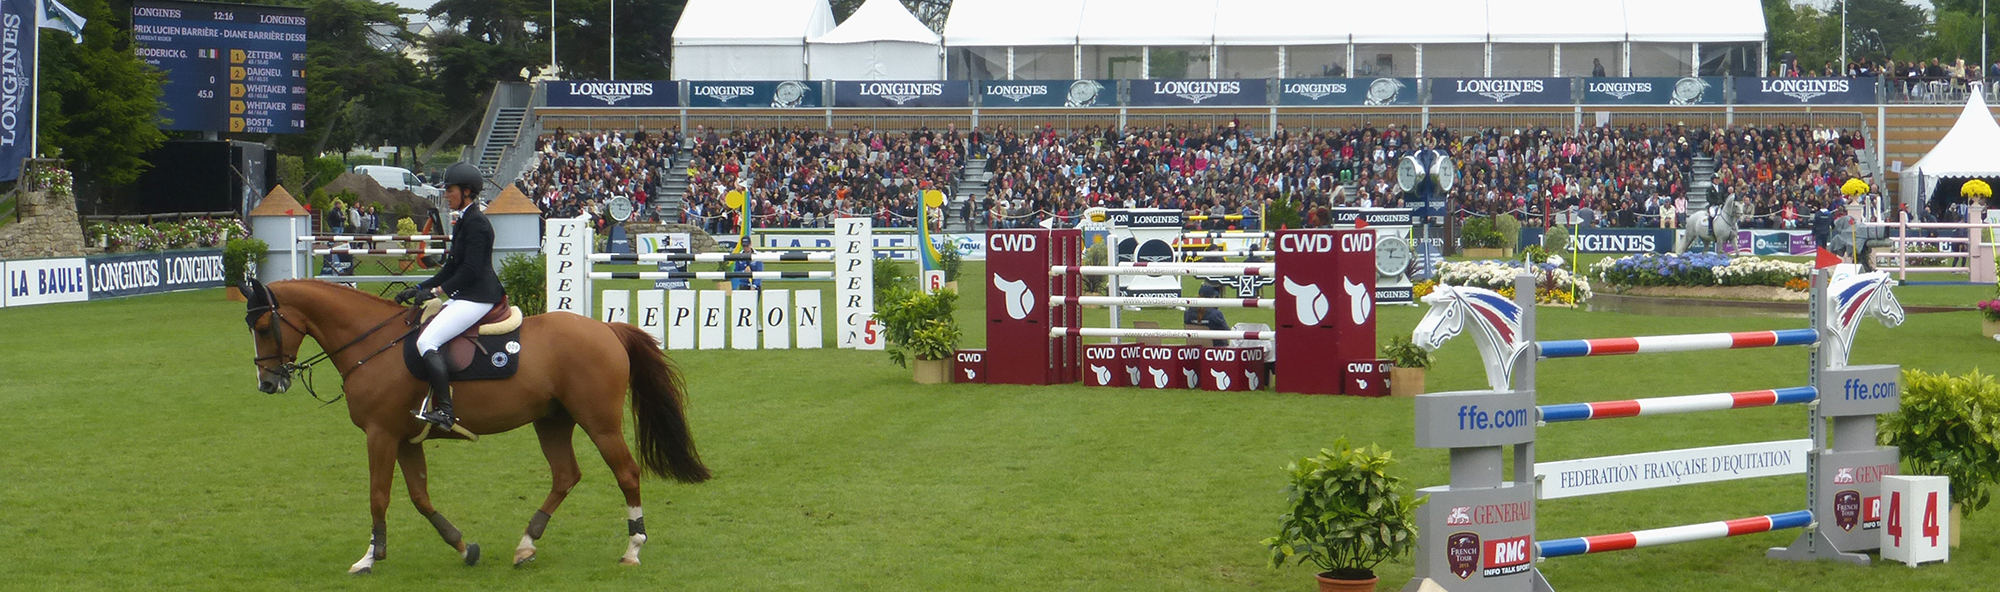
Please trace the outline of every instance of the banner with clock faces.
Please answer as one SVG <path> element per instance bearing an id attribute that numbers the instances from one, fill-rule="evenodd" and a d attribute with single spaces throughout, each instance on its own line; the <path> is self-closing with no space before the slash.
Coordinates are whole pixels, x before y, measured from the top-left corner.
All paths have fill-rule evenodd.
<path id="1" fill-rule="evenodd" d="M 1415 305 L 1409 273 L 1415 258 L 1412 243 L 1412 232 L 1414 225 L 1414 210 L 1410 208 L 1332 208 L 1334 229 L 1368 228 L 1375 231 L 1377 237 L 1375 247 L 1375 265 L 1376 277 L 1375 297 L 1377 305 L 1386 304 Z"/>
<path id="2" fill-rule="evenodd" d="M 1111 209 L 1106 211 L 1109 230 L 1108 241 L 1115 245 L 1115 265 L 1142 262 L 1155 264 L 1170 263 L 1176 259 L 1173 244 L 1181 237 L 1186 220 L 1184 211 L 1176 209 Z M 1181 296 L 1183 291 L 1181 277 L 1169 275 L 1157 276 L 1130 276 L 1119 278 L 1119 292 L 1113 296 Z"/>

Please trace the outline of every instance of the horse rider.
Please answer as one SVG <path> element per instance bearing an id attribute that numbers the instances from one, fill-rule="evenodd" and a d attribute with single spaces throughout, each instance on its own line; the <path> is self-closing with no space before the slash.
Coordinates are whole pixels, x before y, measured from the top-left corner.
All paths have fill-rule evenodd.
<path id="1" fill-rule="evenodd" d="M 440 291 L 450 299 L 418 337 L 416 343 L 428 372 L 430 384 L 430 412 L 416 411 L 416 418 L 448 430 L 454 425 L 449 372 L 440 347 L 469 329 L 504 299 L 504 291 L 491 263 L 495 237 L 494 229 L 478 205 L 478 196 L 484 185 L 484 177 L 474 165 L 460 161 L 450 166 L 444 174 L 444 196 L 456 219 L 445 261 L 437 274 L 399 293 L 396 298 L 398 303 L 419 304 L 436 296 L 434 291 Z"/>

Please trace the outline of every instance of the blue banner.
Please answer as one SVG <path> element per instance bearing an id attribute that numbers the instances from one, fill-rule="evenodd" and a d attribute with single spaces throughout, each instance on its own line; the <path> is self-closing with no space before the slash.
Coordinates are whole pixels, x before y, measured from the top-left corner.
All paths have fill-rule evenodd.
<path id="1" fill-rule="evenodd" d="M 1675 229 L 1647 228 L 1580 228 L 1572 231 L 1570 235 L 1571 245 L 1560 245 L 1560 250 L 1565 252 L 1573 250 L 1590 253 L 1665 253 L 1674 251 L 1676 242 Z M 1544 233 L 1543 229 L 1523 227 L 1520 231 L 1519 244 L 1524 245 L 1540 244 Z M 1558 251 L 1557 245 L 1545 245 L 1550 251 Z"/>
<path id="2" fill-rule="evenodd" d="M 834 83 L 834 107 L 969 107 L 969 81 L 838 81 Z"/>
<path id="3" fill-rule="evenodd" d="M 805 81 L 690 81 L 686 106 L 695 107 L 815 108 L 823 106 L 820 83 Z"/>
<path id="4" fill-rule="evenodd" d="M 981 105 L 987 107 L 1078 107 L 1111 106 L 1116 105 L 1117 85 L 1115 80 L 1028 80 L 984 81 L 980 83 Z"/>
<path id="5" fill-rule="evenodd" d="M 673 81 L 623 81 L 583 80 L 579 81 L 554 81 L 546 85 L 546 107 L 678 107 L 678 84 Z"/>
<path id="6" fill-rule="evenodd" d="M 1154 80 L 1130 80 L 1130 106 L 1237 106 L 1266 105 L 1268 85 L 1266 79 L 1220 80 L 1199 79 L 1189 80 Z"/>
<path id="7" fill-rule="evenodd" d="M 1567 78 L 1438 78 L 1431 81 L 1430 100 L 1432 104 L 1489 105 L 1497 104 L 1514 105 L 1541 105 L 1572 104 L 1571 79 Z"/>
<path id="8" fill-rule="evenodd" d="M 1301 79 L 1283 79 L 1279 81 L 1279 105 L 1398 105 L 1417 104 L 1417 78 L 1305 78 Z"/>
<path id="9" fill-rule="evenodd" d="M 218 287 L 223 285 L 224 270 L 221 249 L 200 249 L 87 256 L 89 295 L 91 299 Z"/>
<path id="10" fill-rule="evenodd" d="M 1654 78 L 1583 78 L 1583 103 L 1588 104 L 1675 105 L 1719 105 L 1725 103 L 1726 79 L 1719 77 L 1658 77 Z"/>
<path id="11" fill-rule="evenodd" d="M 1734 103 L 1739 104 L 1874 104 L 1877 100 L 1877 78 L 1736 78 Z"/>
<path id="12" fill-rule="evenodd" d="M 34 8 L 39 4 L 34 0 L 0 0 L 0 32 L 0 70 L 5 70 L 17 85 L 0 85 L 0 182 L 19 179 L 23 160 L 32 156 L 27 150 L 31 140 L 30 122 L 34 113 L 36 92 L 34 79 L 26 74 L 33 69 L 36 60 L 34 40 L 39 33 L 37 28 L 39 20 Z"/>

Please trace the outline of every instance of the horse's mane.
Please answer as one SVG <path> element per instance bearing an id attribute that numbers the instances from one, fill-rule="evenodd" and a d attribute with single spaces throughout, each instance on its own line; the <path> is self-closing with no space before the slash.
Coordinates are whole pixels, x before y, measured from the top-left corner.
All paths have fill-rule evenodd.
<path id="1" fill-rule="evenodd" d="M 302 278 L 296 279 L 280 280 L 269 285 L 274 288 L 281 286 L 290 287 L 294 286 L 337 298 L 346 299 L 358 298 L 380 304 L 395 306 L 399 306 L 392 301 L 370 293 L 345 285 L 317 279 Z"/>

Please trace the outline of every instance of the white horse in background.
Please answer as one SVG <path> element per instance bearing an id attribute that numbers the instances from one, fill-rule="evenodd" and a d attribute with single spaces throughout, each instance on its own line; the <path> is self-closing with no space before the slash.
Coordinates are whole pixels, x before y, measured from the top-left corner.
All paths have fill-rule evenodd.
<path id="1" fill-rule="evenodd" d="M 1690 213 L 1681 230 L 1678 252 L 1686 252 L 1692 250 L 1696 240 L 1706 240 L 1711 251 L 1729 253 L 1734 251 L 1738 234 L 1738 220 L 1742 212 L 1742 207 L 1739 201 L 1732 197 L 1728 199 L 1720 206 Z"/>

